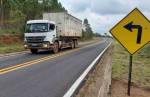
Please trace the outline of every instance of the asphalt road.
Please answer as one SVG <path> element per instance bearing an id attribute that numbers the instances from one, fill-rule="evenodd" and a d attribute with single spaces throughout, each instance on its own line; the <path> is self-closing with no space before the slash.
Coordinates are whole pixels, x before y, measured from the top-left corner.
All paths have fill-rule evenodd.
<path id="1" fill-rule="evenodd" d="M 3 69 L 5 70 L 5 68 L 9 68 L 8 70 L 6 69 L 8 72 L 0 74 L 0 97 L 62 97 L 76 80 L 90 64 L 98 55 L 101 51 L 102 52 L 109 43 L 110 42 L 106 41 L 102 43 L 93 44 L 89 46 L 83 46 L 74 50 L 69 51 L 65 51 L 63 52 L 68 52 L 70 53 L 62 54 L 55 54 L 57 55 L 48 54 L 51 52 L 41 52 L 37 55 L 33 55 L 29 53 L 16 55 L 16 56 L 5 57 L 0 59 L 0 71 L 1 73 Z M 16 69 L 10 67 L 12 67 L 17 65 L 18 66 L 23 64 L 24 65 L 29 65 L 29 66 L 18 68 Z M 46 60 L 42 61 L 32 62 L 33 60 L 37 60 L 43 58 L 44 56 Z M 25 64 L 23 63 L 28 62 L 30 63 Z M 52 59 L 51 56 L 55 56 Z M 50 58 L 46 58 L 49 56 L 50 56 Z"/>

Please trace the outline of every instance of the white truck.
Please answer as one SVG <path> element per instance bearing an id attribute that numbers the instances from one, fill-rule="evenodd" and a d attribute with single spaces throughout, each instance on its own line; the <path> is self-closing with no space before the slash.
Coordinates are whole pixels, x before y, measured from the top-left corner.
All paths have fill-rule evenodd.
<path id="1" fill-rule="evenodd" d="M 68 47 L 75 48 L 78 44 L 77 40 L 82 36 L 82 21 L 79 19 L 71 15 L 66 12 L 59 12 L 55 13 L 44 13 L 43 15 L 43 19 L 41 20 L 31 20 L 27 21 L 26 27 L 26 31 L 24 36 L 24 46 L 26 49 L 30 49 L 30 51 L 34 54 L 36 54 L 40 48 L 41 49 L 51 50 L 55 53 L 56 53 L 62 48 L 66 48 Z"/>

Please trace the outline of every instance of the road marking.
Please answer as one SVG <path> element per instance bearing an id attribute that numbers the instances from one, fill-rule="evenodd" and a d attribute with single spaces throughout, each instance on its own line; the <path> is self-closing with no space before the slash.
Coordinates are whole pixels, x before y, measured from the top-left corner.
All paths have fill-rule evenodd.
<path id="1" fill-rule="evenodd" d="M 52 57 L 46 58 L 42 60 L 38 60 L 34 62 L 32 62 L 28 64 L 24 63 L 26 64 L 19 64 L 22 65 L 17 67 L 16 65 L 16 67 L 6 68 L 6 70 L 4 70 L 0 71 L 0 74 L 4 74 L 12 71 L 26 67 L 34 64 L 42 62 L 47 60 L 52 59 L 58 56 L 56 56 Z"/>
<path id="2" fill-rule="evenodd" d="M 0 70 L 0 75 L 3 74 L 13 71 L 19 69 L 29 66 L 39 63 L 52 59 L 56 58 L 56 57 L 68 54 L 72 52 L 74 52 L 80 49 L 74 49 L 76 50 L 71 50 L 73 51 L 59 53 L 55 55 L 45 57 L 35 60 L 27 62 L 13 66 L 6 68 Z"/>
<path id="3" fill-rule="evenodd" d="M 6 54 L 2 54 L 2 56 L 0 53 L 0 59 L 9 57 L 14 56 L 21 54 L 25 54 L 30 52 L 28 51 L 21 51 L 23 52 L 18 52 Z"/>
<path id="4" fill-rule="evenodd" d="M 30 53 L 30 51 L 22 51 L 20 52 L 11 53 L 5 54 L 0 54 L 0 59 L 14 56 L 22 54 Z M 92 41 L 85 43 L 79 43 L 79 45 L 83 46 L 81 45 L 84 44 L 82 45 L 87 45 L 98 42 L 98 40 L 94 41 Z"/>
<path id="5" fill-rule="evenodd" d="M 80 76 L 73 84 L 70 88 L 64 95 L 63 97 L 72 97 L 74 93 L 83 81 L 92 68 L 94 67 L 97 62 L 102 56 L 109 47 L 110 47 L 111 43 L 96 57 L 96 58 L 87 68 Z"/>
<path id="6" fill-rule="evenodd" d="M 53 54 L 55 55 L 45 57 L 38 59 L 27 62 L 13 66 L 2 69 L 0 69 L 0 75 L 11 72 L 11 71 L 15 71 L 15 70 L 23 68 L 29 66 L 39 63 L 52 59 L 53 59 L 60 56 L 66 55 L 73 52 L 77 51 L 84 48 L 89 47 L 94 45 L 104 43 L 102 42 L 98 42 L 100 43 L 96 43 L 85 46 L 81 48 L 77 48 L 73 50 L 62 52 L 61 52 L 57 54 Z"/>

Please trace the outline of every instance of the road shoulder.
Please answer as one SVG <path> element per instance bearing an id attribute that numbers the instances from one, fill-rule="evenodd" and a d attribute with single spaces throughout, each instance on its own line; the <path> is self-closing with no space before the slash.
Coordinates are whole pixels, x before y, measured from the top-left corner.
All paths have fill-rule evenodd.
<path id="1" fill-rule="evenodd" d="M 78 97 L 107 97 L 108 95 L 109 87 L 108 83 L 109 85 L 111 81 L 111 63 L 112 52 L 112 48 L 111 46 L 103 56 L 100 61 L 96 66 L 92 72 L 90 73 L 83 86 L 79 91 L 77 95 L 75 96 Z M 109 78 L 110 80 L 108 80 Z"/>

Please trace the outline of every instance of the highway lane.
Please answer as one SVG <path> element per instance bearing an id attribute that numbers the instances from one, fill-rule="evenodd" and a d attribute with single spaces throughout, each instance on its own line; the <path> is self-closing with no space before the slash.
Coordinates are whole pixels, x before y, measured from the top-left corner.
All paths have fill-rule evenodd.
<path id="1" fill-rule="evenodd" d="M 50 51 L 41 51 L 36 55 L 29 53 L 31 52 L 22 53 L 10 56 L 8 56 L 0 57 L 0 69 L 6 68 L 11 66 L 15 66 L 14 65 L 23 63 L 34 60 L 42 58 L 48 56 L 50 56 L 55 55 Z M 78 47 L 82 48 L 83 47 L 86 45 L 91 44 L 89 43 L 80 43 Z M 66 51 L 70 50 L 72 49 L 62 49 L 60 53 Z M 94 41 L 93 43 L 95 43 Z"/>
<path id="2" fill-rule="evenodd" d="M 51 60 L 47 60 L 43 62 L 23 68 L 4 74 L 0 75 L 0 97 L 62 97 L 65 93 L 71 86 L 75 80 L 79 77 L 88 66 L 97 56 L 108 44 L 108 42 L 104 42 L 104 43 L 95 44 L 95 45 L 87 47 L 65 55 L 57 57 Z M 43 56 L 46 56 L 44 53 Z M 38 55 L 36 58 L 39 57 Z"/>

